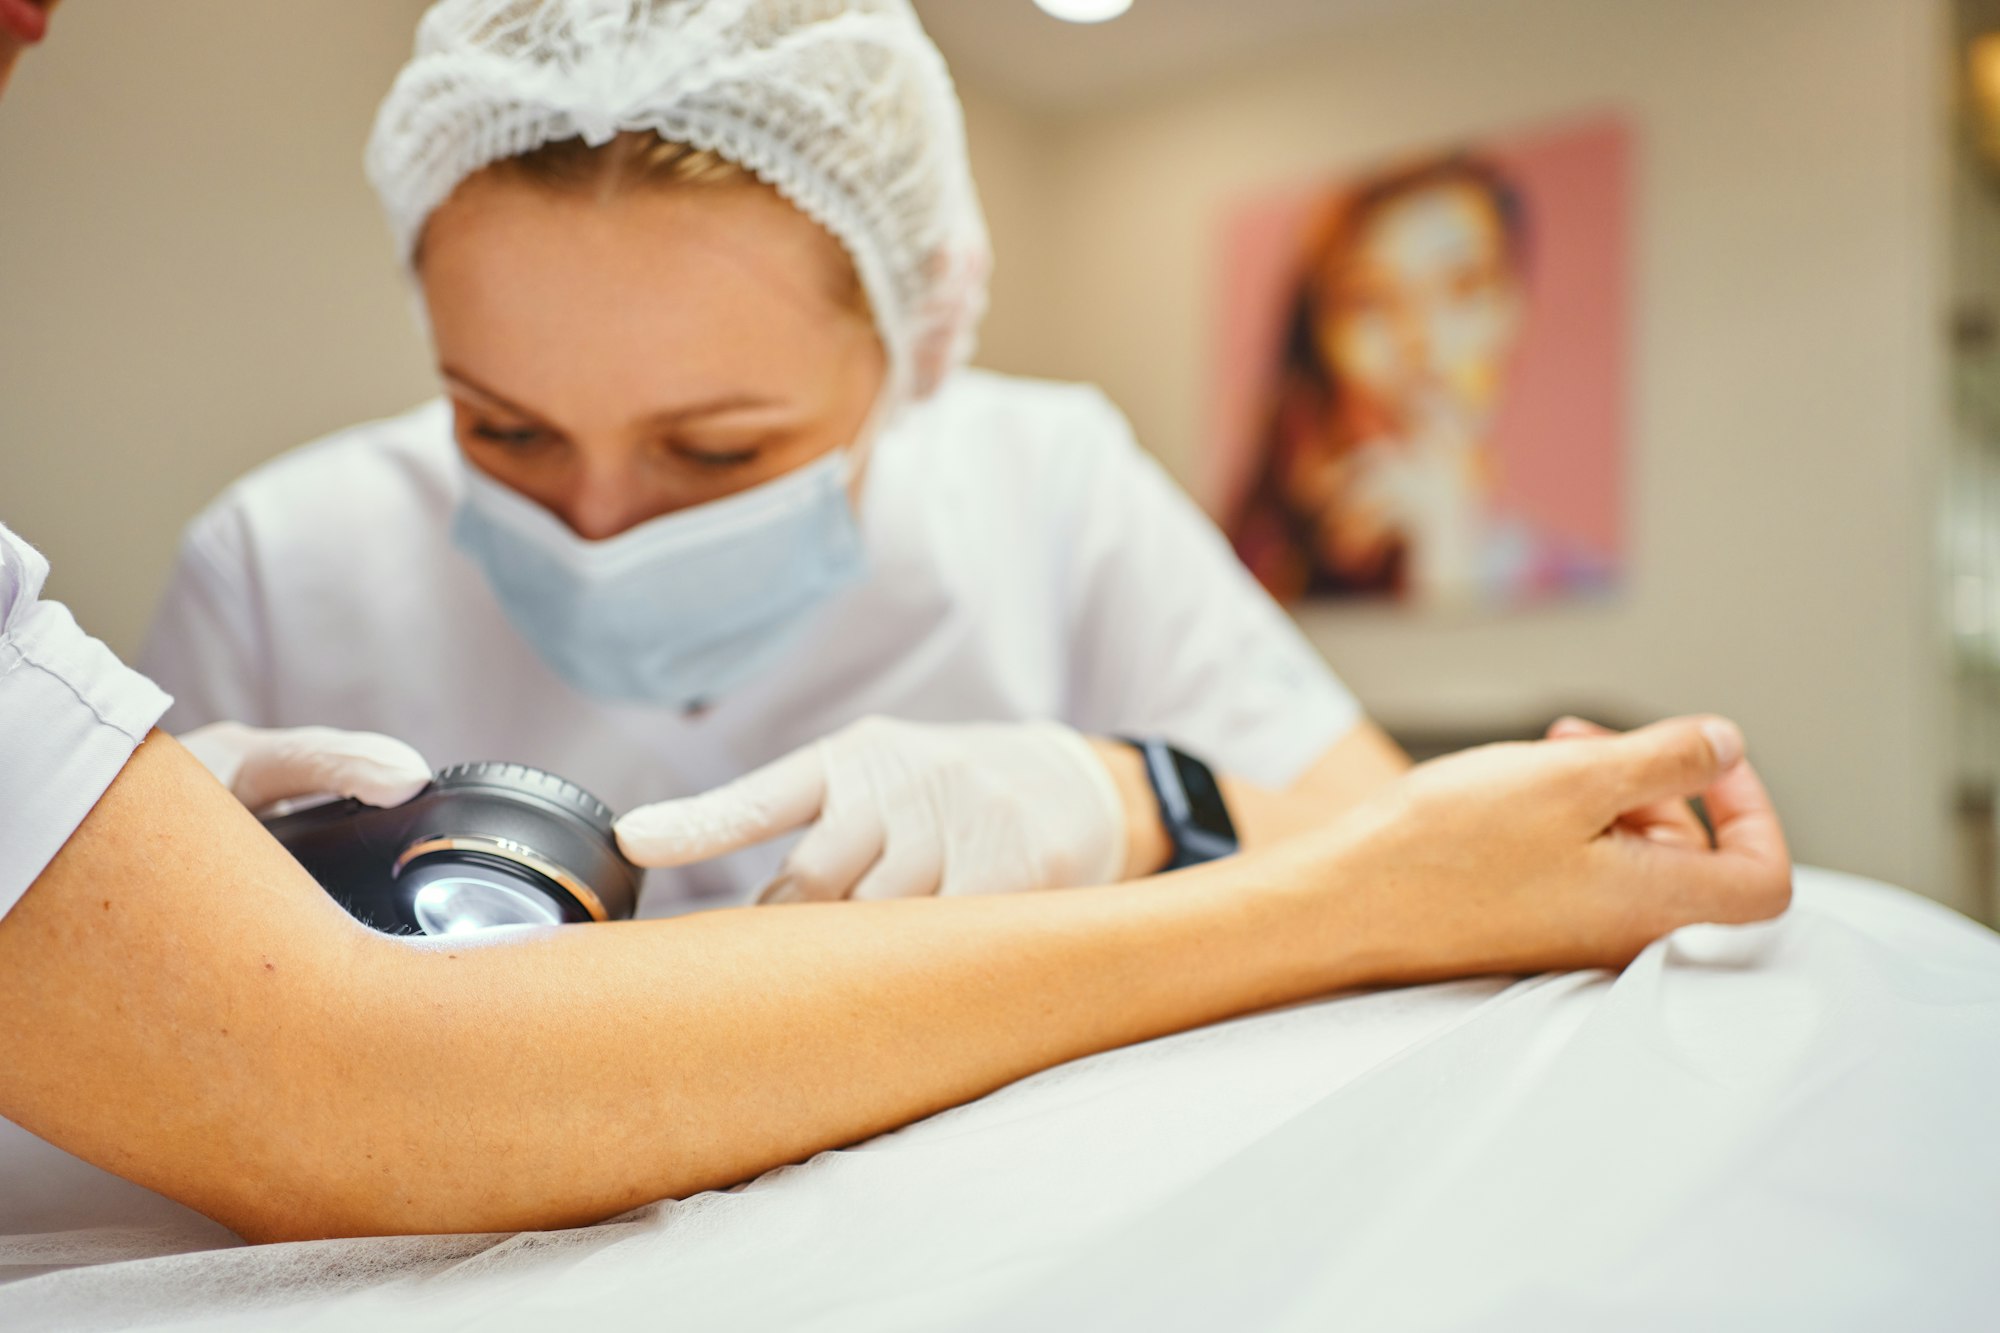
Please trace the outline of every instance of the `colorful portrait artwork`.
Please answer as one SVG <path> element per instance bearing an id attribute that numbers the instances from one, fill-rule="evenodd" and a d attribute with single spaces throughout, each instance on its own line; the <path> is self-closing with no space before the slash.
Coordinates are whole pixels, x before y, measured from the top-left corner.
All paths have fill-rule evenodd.
<path id="1" fill-rule="evenodd" d="M 1626 424 L 1631 135 L 1620 120 L 1604 118 L 1535 134 L 1450 149 L 1343 181 L 1261 198 L 1236 211 L 1227 224 L 1217 391 L 1207 498 L 1248 568 L 1283 602 L 1382 597 L 1421 606 L 1505 606 L 1554 597 L 1601 594 L 1617 586 L 1624 554 L 1622 488 Z"/>

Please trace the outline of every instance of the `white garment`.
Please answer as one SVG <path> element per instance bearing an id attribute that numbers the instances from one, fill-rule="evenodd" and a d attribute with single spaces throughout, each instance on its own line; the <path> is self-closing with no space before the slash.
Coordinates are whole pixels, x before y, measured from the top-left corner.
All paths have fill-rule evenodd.
<path id="1" fill-rule="evenodd" d="M 0 524 L 0 916 L 13 907 L 94 806 L 171 701 L 154 683 L 122 664 L 108 648 L 81 631 L 64 605 L 39 599 L 50 568 L 44 556 Z"/>
<path id="2" fill-rule="evenodd" d="M 344 432 L 281 458 L 239 481 L 192 525 L 144 662 L 180 699 L 169 719 L 176 730 L 225 719 L 265 726 L 318 724 L 383 732 L 413 744 L 437 765 L 492 757 L 537 765 L 577 782 L 617 809 L 705 791 L 872 713 L 925 722 L 1057 719 L 1086 732 L 1159 734 L 1246 780 L 1285 785 L 1359 719 L 1358 706 L 1193 505 L 1137 446 L 1124 420 L 1098 391 L 962 371 L 877 441 L 861 508 L 869 576 L 822 612 L 786 661 L 699 717 L 590 699 L 565 686 L 509 626 L 478 570 L 449 540 L 463 473 L 443 403 Z M 645 915 L 744 900 L 776 870 L 785 846 L 773 843 L 701 866 L 650 874 Z"/>

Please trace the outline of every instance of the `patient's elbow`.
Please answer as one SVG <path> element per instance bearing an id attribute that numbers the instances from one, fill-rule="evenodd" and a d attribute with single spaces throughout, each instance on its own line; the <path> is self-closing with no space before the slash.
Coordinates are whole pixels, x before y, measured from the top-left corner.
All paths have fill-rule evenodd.
<path id="1" fill-rule="evenodd" d="M 257 1245 L 329 1239 L 342 1239 L 382 1233 L 343 1224 L 333 1215 L 314 1208 L 274 1208 L 267 1205 L 252 1204 L 240 1211 L 229 1210 L 214 1218 L 247 1243 Z"/>
<path id="2" fill-rule="evenodd" d="M 389 1236 L 496 1232 L 588 1222 L 597 1218 L 562 1219 L 504 1218 L 478 1205 L 478 1187 L 427 1177 L 423 1171 L 399 1172 L 400 1180 L 385 1179 L 367 1170 L 356 1170 L 340 1178 L 274 1180 L 263 1182 L 264 1187 L 237 1191 L 232 1198 L 206 1210 L 211 1217 L 251 1244 Z M 363 1165 L 374 1160 L 364 1154 Z"/>
<path id="3" fill-rule="evenodd" d="M 391 1189 L 362 1170 L 373 1158 L 362 1148 L 358 1165 L 341 1162 L 346 1153 L 317 1151 L 309 1140 L 294 1140 L 295 1159 L 282 1163 L 267 1163 L 264 1170 L 244 1169 L 219 1193 L 192 1203 L 248 1243 L 259 1244 L 418 1233 L 439 1229 L 418 1219 L 436 1213 L 422 1180 L 409 1179 L 402 1188 Z"/>
<path id="4" fill-rule="evenodd" d="M 628 1204 L 559 1212 L 553 1207 L 523 1209 L 497 1200 L 483 1206 L 466 1198 L 463 1190 L 449 1188 L 422 1187 L 367 1196 L 336 1192 L 287 1200 L 263 1199 L 212 1211 L 209 1215 L 251 1245 L 403 1235 L 501 1234 L 527 1230 L 550 1230 L 590 1225 L 627 1210 Z"/>

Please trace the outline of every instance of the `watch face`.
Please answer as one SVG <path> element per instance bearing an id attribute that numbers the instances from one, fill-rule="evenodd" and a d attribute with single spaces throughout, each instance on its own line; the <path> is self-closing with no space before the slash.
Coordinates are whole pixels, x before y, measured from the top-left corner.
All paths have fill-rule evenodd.
<path id="1" fill-rule="evenodd" d="M 1218 783 L 1206 765 L 1178 751 L 1171 751 L 1174 764 L 1189 805 L 1189 822 L 1194 828 L 1233 839 L 1235 831 Z"/>

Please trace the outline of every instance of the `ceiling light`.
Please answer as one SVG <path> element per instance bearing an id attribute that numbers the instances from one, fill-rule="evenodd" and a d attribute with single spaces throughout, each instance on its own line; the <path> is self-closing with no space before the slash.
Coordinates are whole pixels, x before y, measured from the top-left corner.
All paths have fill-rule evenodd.
<path id="1" fill-rule="evenodd" d="M 1038 7 L 1053 17 L 1075 23 L 1098 23 L 1118 17 L 1130 9 L 1133 0 L 1034 0 Z"/>

